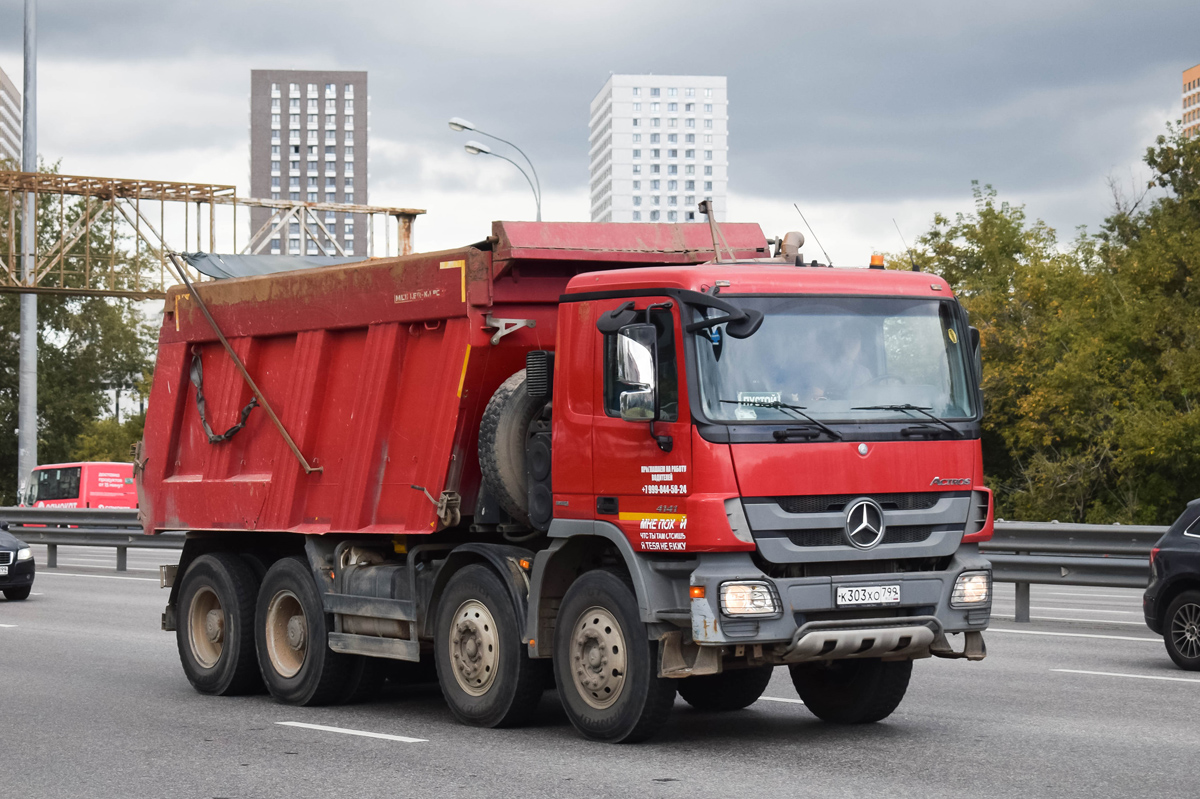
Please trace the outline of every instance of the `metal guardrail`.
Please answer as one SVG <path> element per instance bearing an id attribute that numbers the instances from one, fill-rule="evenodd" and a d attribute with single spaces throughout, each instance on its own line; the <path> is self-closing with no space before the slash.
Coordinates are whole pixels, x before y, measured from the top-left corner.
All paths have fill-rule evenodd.
<path id="1" fill-rule="evenodd" d="M 1016 583 L 1016 622 L 1029 622 L 1031 584 L 1145 588 L 1148 582 L 1150 550 L 1168 528 L 1159 526 L 1101 525 L 997 521 L 993 539 L 980 547 L 992 563 L 994 581 Z M 184 533 L 171 533 L 149 536 L 143 534 L 135 509 L 71 509 L 0 507 L 0 524 L 25 542 L 45 544 L 48 548 L 47 567 L 56 568 L 58 545 L 116 547 L 118 571 L 126 570 L 128 548 L 179 549 L 183 547 Z"/>
<path id="2" fill-rule="evenodd" d="M 111 547 L 116 549 L 118 572 L 127 570 L 127 548 L 179 549 L 183 547 L 184 535 L 180 533 L 145 535 L 139 522 L 137 509 L 90 509 L 5 507 L 0 509 L 0 524 L 20 540 L 32 544 L 43 544 L 47 546 L 47 568 L 57 568 L 57 547 L 61 545 Z"/>
<path id="3" fill-rule="evenodd" d="M 1149 552 L 1168 528 L 1159 526 L 1066 524 L 1058 523 L 997 521 L 992 541 L 981 545 L 981 550 L 992 563 L 994 581 L 1016 583 L 1015 622 L 1030 622 L 1030 585 L 1034 583 L 1064 585 L 1145 588 L 1149 582 Z"/>

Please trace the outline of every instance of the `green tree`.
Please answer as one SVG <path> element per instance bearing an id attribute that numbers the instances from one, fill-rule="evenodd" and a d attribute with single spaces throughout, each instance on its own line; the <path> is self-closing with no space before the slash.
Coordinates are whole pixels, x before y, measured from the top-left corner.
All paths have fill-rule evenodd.
<path id="1" fill-rule="evenodd" d="M 948 279 L 980 330 L 985 366 L 984 470 L 996 496 L 999 517 L 1072 521 L 1164 523 L 1174 519 L 1186 501 L 1200 495 L 1200 409 L 1195 388 L 1200 371 L 1200 301 L 1193 282 L 1200 260 L 1200 142 L 1183 138 L 1173 127 L 1148 150 L 1145 161 L 1154 171 L 1158 199 L 1117 206 L 1097 236 L 1081 232 L 1065 247 L 1043 221 L 1028 221 L 1024 207 L 1000 202 L 991 186 L 974 186 L 975 212 L 950 219 L 939 214 L 919 241 L 915 257 L 921 266 Z"/>

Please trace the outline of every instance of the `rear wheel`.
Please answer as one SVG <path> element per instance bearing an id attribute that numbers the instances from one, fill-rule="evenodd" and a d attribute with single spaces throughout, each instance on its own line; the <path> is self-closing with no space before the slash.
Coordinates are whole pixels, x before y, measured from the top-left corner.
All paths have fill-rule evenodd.
<path id="1" fill-rule="evenodd" d="M 448 705 L 458 720 L 469 725 L 489 727 L 514 726 L 525 723 L 535 711 L 544 686 L 544 663 L 530 659 L 522 643 L 517 617 L 508 591 L 498 576 L 486 566 L 472 563 L 454 574 L 439 601 L 435 637 L 435 654 L 438 679 Z"/>
<path id="2" fill-rule="evenodd" d="M 185 675 L 198 692 L 213 695 L 234 695 L 254 692 L 262 688 L 256 665 L 254 635 L 254 607 L 258 581 L 253 572 L 240 557 L 229 553 L 213 553 L 197 557 L 184 573 L 177 606 L 183 613 L 176 627 L 177 646 Z"/>
<path id="3" fill-rule="evenodd" d="M 807 708 L 823 721 L 841 724 L 873 723 L 887 717 L 898 707 L 906 692 L 912 669 L 912 660 L 884 661 L 877 659 L 863 658 L 796 664 L 789 666 L 793 683 L 799 696 Z"/>
<path id="4" fill-rule="evenodd" d="M 330 617 L 324 612 L 321 598 L 307 562 L 300 557 L 288 557 L 278 561 L 268 569 L 259 592 L 254 626 L 259 669 L 270 693 L 276 700 L 288 704 L 309 706 L 333 703 L 347 699 L 348 683 L 353 682 L 355 658 L 329 649 L 327 638 Z"/>
<path id="5" fill-rule="evenodd" d="M 578 578 L 567 591 L 559 611 L 554 643 L 554 669 L 562 706 L 575 728 L 587 738 L 611 742 L 637 742 L 649 738 L 666 723 L 676 694 L 676 680 L 657 677 L 657 643 L 649 639 L 632 589 L 623 578 L 609 571 L 591 571 Z"/>
<path id="6" fill-rule="evenodd" d="M 768 665 L 759 667 L 727 671 L 719 674 L 685 678 L 679 681 L 678 691 L 680 696 L 695 709 L 703 711 L 730 711 L 743 709 L 754 703 L 765 692 L 775 667 Z"/>
<path id="7" fill-rule="evenodd" d="M 31 592 L 31 586 L 24 586 L 24 587 L 5 589 L 3 591 L 5 598 L 10 601 L 21 601 L 27 599 Z"/>
<path id="8" fill-rule="evenodd" d="M 1169 655 L 1180 668 L 1187 670 L 1200 670 L 1200 591 L 1185 591 L 1174 599 L 1168 608 L 1164 630 L 1164 641 Z"/>

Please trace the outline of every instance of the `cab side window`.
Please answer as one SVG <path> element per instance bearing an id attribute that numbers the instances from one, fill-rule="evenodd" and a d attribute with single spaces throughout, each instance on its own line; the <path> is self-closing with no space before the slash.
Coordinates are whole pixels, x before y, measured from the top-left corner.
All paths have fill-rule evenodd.
<path id="1" fill-rule="evenodd" d="M 674 329 L 674 317 L 668 309 L 654 309 L 649 316 L 657 331 L 657 352 L 658 400 L 661 421 L 673 422 L 678 420 L 678 375 Z M 617 380 L 616 334 L 604 335 L 604 405 L 606 416 L 620 417 L 620 393 L 634 388 Z"/>

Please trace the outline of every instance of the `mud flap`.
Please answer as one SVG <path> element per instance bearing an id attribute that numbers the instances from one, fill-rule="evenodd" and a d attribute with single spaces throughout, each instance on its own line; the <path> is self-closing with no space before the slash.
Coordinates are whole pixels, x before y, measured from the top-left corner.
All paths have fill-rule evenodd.
<path id="1" fill-rule="evenodd" d="M 964 635 L 964 649 L 960 652 L 954 651 L 944 632 L 939 632 L 934 641 L 930 646 L 930 653 L 936 657 L 954 659 L 966 659 L 970 661 L 980 661 L 986 657 L 986 647 L 981 631 L 966 631 Z"/>
<path id="2" fill-rule="evenodd" d="M 717 674 L 722 671 L 722 647 L 708 646 L 700 646 L 690 641 L 685 643 L 682 639 L 682 633 L 678 631 L 666 632 L 659 637 L 659 678 L 680 678 L 695 676 Z"/>

